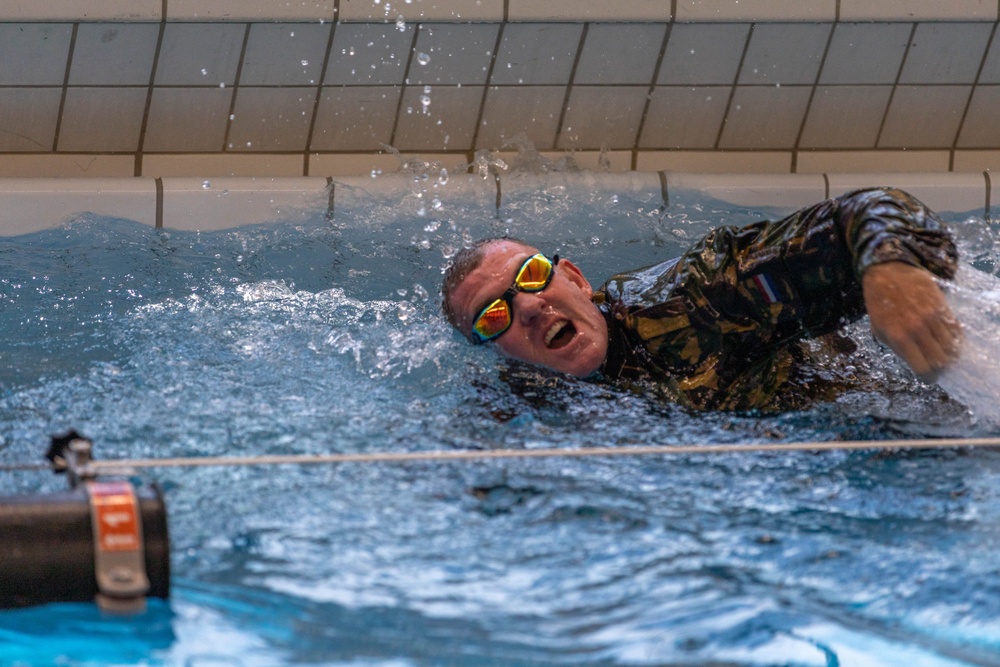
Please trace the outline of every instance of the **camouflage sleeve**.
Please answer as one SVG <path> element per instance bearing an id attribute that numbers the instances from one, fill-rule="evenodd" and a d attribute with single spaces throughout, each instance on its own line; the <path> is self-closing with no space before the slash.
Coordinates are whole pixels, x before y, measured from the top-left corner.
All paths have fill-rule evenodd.
<path id="1" fill-rule="evenodd" d="M 943 278 L 952 278 L 957 268 L 957 250 L 944 224 L 937 215 L 916 199 L 903 191 L 891 189 L 868 189 L 853 192 L 838 198 L 838 220 L 853 256 L 856 274 L 859 278 L 871 265 L 892 261 L 899 261 L 925 268 Z"/>
<path id="2" fill-rule="evenodd" d="M 852 192 L 799 211 L 778 222 L 762 222 L 742 228 L 719 228 L 685 256 L 688 288 L 700 293 L 698 301 L 710 305 L 720 313 L 720 326 L 726 327 L 725 321 L 741 322 L 757 330 L 755 338 L 785 338 L 803 330 L 814 336 L 837 329 L 846 320 L 856 319 L 864 313 L 860 277 L 866 269 L 877 263 L 900 261 L 923 267 L 944 278 L 952 278 L 957 266 L 957 252 L 949 234 L 939 217 L 906 192 L 890 189 L 869 189 Z"/>

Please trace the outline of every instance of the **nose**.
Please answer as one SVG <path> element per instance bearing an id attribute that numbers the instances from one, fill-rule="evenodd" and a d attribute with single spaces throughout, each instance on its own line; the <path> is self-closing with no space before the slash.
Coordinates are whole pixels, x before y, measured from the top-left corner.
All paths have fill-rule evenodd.
<path id="1" fill-rule="evenodd" d="M 514 296 L 514 307 L 516 319 L 523 325 L 528 326 L 532 324 L 541 313 L 545 303 L 541 293 L 519 292 Z"/>

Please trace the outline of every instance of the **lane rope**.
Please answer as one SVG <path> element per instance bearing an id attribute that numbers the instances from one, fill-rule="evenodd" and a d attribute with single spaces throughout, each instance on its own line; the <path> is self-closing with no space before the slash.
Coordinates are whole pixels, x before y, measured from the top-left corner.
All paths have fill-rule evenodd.
<path id="1" fill-rule="evenodd" d="M 951 448 L 977 448 L 1000 447 L 1000 437 L 982 438 L 952 438 L 870 441 L 829 441 L 786 443 L 766 443 L 698 444 L 667 446 L 588 447 L 575 449 L 561 448 L 475 450 L 439 450 L 406 452 L 334 453 L 306 455 L 278 455 L 206 457 L 174 457 L 134 459 L 94 460 L 87 464 L 96 472 L 123 471 L 148 468 L 334 464 L 351 463 L 384 463 L 435 462 L 529 458 L 572 458 L 638 456 L 667 456 L 687 454 L 706 455 L 773 452 L 811 452 L 865 450 L 881 451 L 896 450 L 921 450 Z M 0 464 L 0 471 L 37 470 L 50 470 L 52 466 L 42 463 Z"/>

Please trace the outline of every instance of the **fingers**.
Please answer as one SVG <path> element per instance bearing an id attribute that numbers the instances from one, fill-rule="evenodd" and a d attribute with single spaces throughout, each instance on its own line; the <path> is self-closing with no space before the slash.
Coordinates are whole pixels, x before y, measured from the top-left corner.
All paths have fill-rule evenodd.
<path id="1" fill-rule="evenodd" d="M 907 361 L 918 377 L 927 382 L 934 382 L 939 375 L 958 358 L 961 339 L 960 329 L 954 319 L 937 314 L 923 327 L 918 327 L 906 341 L 908 350 L 898 355 Z"/>

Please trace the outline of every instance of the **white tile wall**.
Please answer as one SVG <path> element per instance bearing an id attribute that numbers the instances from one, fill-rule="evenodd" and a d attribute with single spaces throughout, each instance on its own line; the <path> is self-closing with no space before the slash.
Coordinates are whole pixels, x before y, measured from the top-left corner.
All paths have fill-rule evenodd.
<path id="1" fill-rule="evenodd" d="M 454 154 L 468 160 L 473 150 L 501 147 L 518 135 L 528 137 L 540 150 L 589 152 L 619 151 L 630 165 L 698 166 L 706 169 L 807 170 L 842 167 L 858 156 L 902 169 L 912 165 L 986 168 L 1000 151 L 994 111 L 1000 98 L 1000 40 L 995 39 L 997 2 L 890 0 L 878 3 L 817 0 L 623 0 L 618 4 L 584 0 L 481 1 L 421 0 L 420 7 L 360 0 L 341 0 L 342 22 L 331 20 L 338 3 L 325 0 L 170 0 L 167 19 L 138 1 L 131 12 L 110 0 L 99 13 L 58 22 L 63 3 L 52 0 L 48 20 L 32 20 L 13 4 L 0 0 L 0 13 L 18 21 L 0 23 L 0 151 L 30 172 L 44 155 L 59 173 L 75 174 L 75 156 L 112 157 L 101 170 L 178 168 L 194 164 L 198 154 L 232 158 L 239 169 L 309 170 L 328 154 L 379 153 L 389 145 L 407 153 Z"/>
<path id="2" fill-rule="evenodd" d="M 746 86 L 735 89 L 718 147 L 726 149 L 789 149 L 794 147 L 804 119 L 811 89 L 803 86 L 784 86 L 750 87 Z"/>
<path id="3" fill-rule="evenodd" d="M 707 85 L 712 84 L 731 84 L 735 82 L 750 30 L 750 24 L 709 23 L 705 24 L 689 24 L 679 23 L 672 26 L 667 46 L 657 82 L 662 85 L 677 84 Z"/>
<path id="4" fill-rule="evenodd" d="M 482 86 L 430 86 L 430 93 L 420 86 L 410 86 L 404 90 L 393 146 L 404 151 L 466 151 L 472 149 L 478 118 L 478 114 L 484 91 Z M 426 97 L 430 99 L 430 104 L 425 107 L 420 98 Z"/>
<path id="5" fill-rule="evenodd" d="M 59 113 L 59 106 L 62 95 L 60 88 L 0 88 L 0 114 L 3 130 L 0 134 L 0 152 L 35 152 L 52 150 Z"/>
<path id="6" fill-rule="evenodd" d="M 879 142 L 880 148 L 946 148 L 953 145 L 971 92 L 971 86 L 898 86 L 894 93 Z"/>
<path id="7" fill-rule="evenodd" d="M 671 17 L 670 1 L 658 0 L 617 0 L 613 3 L 606 0 L 509 0 L 509 20 L 515 21 L 668 21 Z"/>
<path id="8" fill-rule="evenodd" d="M 725 116 L 732 88 L 727 86 L 658 87 L 651 95 L 647 116 L 639 144 L 640 148 L 711 149 L 716 146 Z"/>
<path id="9" fill-rule="evenodd" d="M 173 21 L 211 21 L 215 20 L 258 21 L 333 21 L 336 16 L 336 0 L 170 0 L 166 5 L 167 11 L 166 19 Z M 156 4 L 162 4 L 156 0 Z"/>
<path id="10" fill-rule="evenodd" d="M 406 21 L 453 21 L 458 22 L 481 21 L 501 21 L 504 17 L 504 0 L 477 0 L 473 2 L 466 0 L 423 0 L 410 4 L 402 2 L 383 2 L 383 0 L 340 0 L 340 19 L 344 21 L 384 21 L 395 22 L 401 17 Z"/>
<path id="11" fill-rule="evenodd" d="M 755 24 L 738 81 L 742 84 L 767 84 L 776 85 L 811 84 L 815 82 L 832 26 L 828 24 L 803 23 L 799 24 Z"/>
<path id="12" fill-rule="evenodd" d="M 998 109 L 1000 109 L 1000 86 L 981 86 L 975 88 L 961 131 L 957 145 L 964 148 L 1000 145 L 1000 122 L 998 122 Z"/>
<path id="13" fill-rule="evenodd" d="M 63 24 L 33 24 L 8 23 L 0 25 L 0 86 L 31 85 L 62 85 L 65 79 L 69 49 L 72 38 L 72 26 Z"/>
<path id="14" fill-rule="evenodd" d="M 167 23 L 164 28 L 163 41 L 160 49 L 155 82 L 157 86 L 205 86 L 234 85 L 247 28 L 245 24 L 233 23 Z"/>
<path id="15" fill-rule="evenodd" d="M 840 21 L 885 21 L 889 20 L 900 21 L 946 21 L 979 20 L 989 21 L 997 18 L 997 4 L 991 0 L 879 0 L 875 3 L 871 0 L 840 0 Z"/>
<path id="16" fill-rule="evenodd" d="M 156 50 L 160 26 L 152 23 L 89 23 L 78 26 L 73 60 L 68 82 L 70 86 L 148 85 L 151 78 L 151 70 Z"/>
<path id="17" fill-rule="evenodd" d="M 681 21 L 798 21 L 831 22 L 837 17 L 837 0 L 677 0 L 677 11 L 676 20 Z"/>
<path id="18" fill-rule="evenodd" d="M 628 86 L 602 87 L 598 86 L 578 86 L 573 88 L 564 115 L 564 122 L 556 147 L 564 149 L 619 149 L 634 146 L 648 95 L 647 87 Z"/>
<path id="19" fill-rule="evenodd" d="M 480 127 L 477 148 L 495 149 L 503 146 L 516 136 L 527 137 L 537 149 L 551 148 L 558 129 L 565 96 L 565 88 L 561 86 L 534 86 L 526 87 L 506 86 L 489 89 Z M 515 108 L 518 114 L 510 113 Z"/>
<path id="20" fill-rule="evenodd" d="M 315 86 L 320 81 L 322 69 L 332 28 L 331 24 L 298 24 L 294 23 L 264 24 L 256 23 L 251 28 L 240 76 L 240 84 L 252 86 Z"/>
<path id="21" fill-rule="evenodd" d="M 800 148 L 875 148 L 892 92 L 892 86 L 846 86 L 818 86 L 812 101 L 800 141 Z"/>
<path id="22" fill-rule="evenodd" d="M 345 23 L 336 26 L 325 82 L 332 85 L 402 85 L 404 80 L 417 25 L 409 22 L 401 31 L 393 24 L 359 24 Z"/>
<path id="23" fill-rule="evenodd" d="M 904 84 L 949 84 L 974 83 L 993 27 L 985 23 L 922 23 L 917 26 L 899 81 Z"/>
<path id="24" fill-rule="evenodd" d="M 67 89 L 57 148 L 61 151 L 76 152 L 135 152 L 138 147 L 147 94 L 147 88 L 115 88 L 81 87 Z"/>
<path id="25" fill-rule="evenodd" d="M 505 26 L 491 81 L 495 84 L 510 85 L 565 85 L 570 80 L 579 42 L 583 29 L 582 24 L 521 24 L 513 23 Z"/>
<path id="26" fill-rule="evenodd" d="M 820 80 L 820 84 L 893 84 L 897 78 L 915 25 L 908 23 L 840 23 L 835 26 L 830 48 L 824 63 Z"/>
<path id="27" fill-rule="evenodd" d="M 417 85 L 442 84 L 484 85 L 487 81 L 490 64 L 493 58 L 500 24 L 422 24 L 417 37 L 414 56 L 409 68 L 408 83 Z"/>
<path id="28" fill-rule="evenodd" d="M 162 17 L 163 0 L 102 0 L 98 2 L 81 2 L 81 0 L 46 0 L 42 2 L 26 2 L 22 0 L 0 0 L 0 17 L 9 21 L 63 21 L 67 22 L 82 21 L 159 21 Z"/>
<path id="29" fill-rule="evenodd" d="M 235 151 L 263 151 L 302 152 L 306 150 L 315 102 L 316 90 L 311 88 L 259 88 L 242 86 L 237 92 L 228 138 L 227 149 Z"/>
<path id="30" fill-rule="evenodd" d="M 401 88 L 380 86 L 358 86 L 329 88 L 324 89 L 316 119 L 311 149 L 322 151 L 377 151 L 392 143 L 392 136 Z"/>
<path id="31" fill-rule="evenodd" d="M 574 80 L 575 84 L 639 84 L 648 85 L 652 79 L 666 31 L 666 24 L 592 24 L 587 33 Z"/>
<path id="32" fill-rule="evenodd" d="M 228 124 L 233 95 L 233 88 L 216 88 L 159 88 L 154 90 L 149 110 L 147 128 L 142 149 L 151 152 L 214 152 L 223 150 L 226 142 L 226 129 Z"/>

